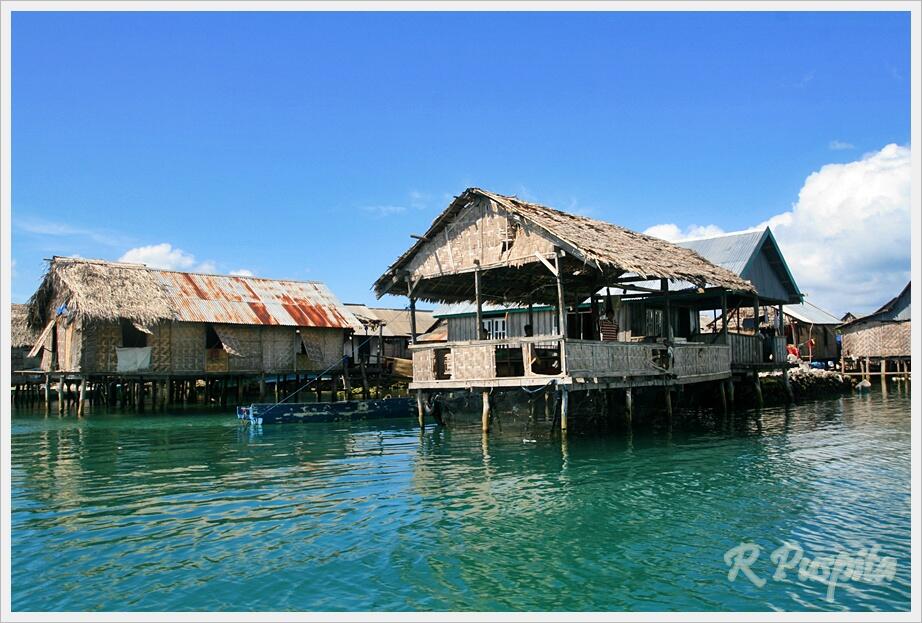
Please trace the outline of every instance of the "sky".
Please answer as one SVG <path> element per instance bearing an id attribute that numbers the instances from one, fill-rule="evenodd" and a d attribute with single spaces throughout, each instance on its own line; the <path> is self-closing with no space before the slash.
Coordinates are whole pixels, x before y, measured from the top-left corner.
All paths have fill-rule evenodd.
<path id="1" fill-rule="evenodd" d="M 810 300 L 836 314 L 870 312 L 898 293 L 910 275 L 910 24 L 909 13 L 43 13 L 14 13 L 12 25 L 12 300 L 23 303 L 32 294 L 51 255 L 76 255 L 180 269 L 326 282 L 341 301 L 373 303 L 372 283 L 461 191 L 474 185 L 673 239 L 771 225 L 799 284 Z M 407 301 L 393 297 L 383 303 L 403 307 Z"/>

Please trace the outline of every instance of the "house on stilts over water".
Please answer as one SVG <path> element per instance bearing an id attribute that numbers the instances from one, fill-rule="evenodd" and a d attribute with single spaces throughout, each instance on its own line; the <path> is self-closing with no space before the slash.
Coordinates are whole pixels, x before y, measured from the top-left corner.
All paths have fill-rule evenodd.
<path id="1" fill-rule="evenodd" d="M 841 336 L 841 368 L 843 372 L 850 371 L 870 380 L 872 369 L 883 380 L 889 375 L 909 376 L 911 367 L 911 281 L 901 292 L 874 312 L 870 314 L 844 322 L 838 329 Z"/>
<path id="2" fill-rule="evenodd" d="M 226 404 L 230 386 L 236 391 L 238 403 L 245 390 L 255 385 L 263 398 L 268 378 L 278 393 L 280 385 L 293 384 L 327 369 L 335 383 L 337 368 L 343 364 L 343 344 L 358 321 L 322 283 L 240 276 L 224 276 L 156 269 L 141 265 L 54 256 L 39 288 L 28 303 L 28 324 L 40 334 L 32 352 L 40 357 L 46 388 L 55 383 L 63 396 L 65 384 L 79 384 L 82 407 L 88 382 L 104 404 L 113 404 L 117 388 L 120 402 L 131 401 L 143 406 L 146 395 L 158 407 L 170 402 L 194 401 L 201 389 L 206 401 Z"/>
<path id="3" fill-rule="evenodd" d="M 633 387 L 663 387 L 667 412 L 671 411 L 671 390 L 684 384 L 714 382 L 722 396 L 734 371 L 726 325 L 717 336 L 703 336 L 698 329 L 698 312 L 746 300 L 759 305 L 755 286 L 732 271 L 708 261 L 689 249 L 608 223 L 471 187 L 457 197 L 422 236 L 373 284 L 377 295 L 408 295 L 412 312 L 418 300 L 454 305 L 473 305 L 473 331 L 448 322 L 448 342 L 411 345 L 414 377 L 409 389 L 417 391 L 420 416 L 425 412 L 426 393 L 466 389 L 483 392 L 483 430 L 490 428 L 490 392 L 522 388 L 559 394 L 560 429 L 568 428 L 569 393 L 590 390 L 621 390 L 629 416 Z M 643 302 L 643 321 L 632 325 L 629 337 L 611 327 L 617 320 L 616 309 Z M 489 311 L 511 307 L 525 310 L 497 332 Z M 669 285 L 685 284 L 678 292 Z"/>

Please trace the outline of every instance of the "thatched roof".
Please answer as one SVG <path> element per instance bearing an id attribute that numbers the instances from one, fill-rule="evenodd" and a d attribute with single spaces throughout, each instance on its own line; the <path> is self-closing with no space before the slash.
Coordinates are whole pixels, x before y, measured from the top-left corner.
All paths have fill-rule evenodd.
<path id="1" fill-rule="evenodd" d="M 39 332 L 34 330 L 29 327 L 27 319 L 28 309 L 27 305 L 21 304 L 11 304 L 11 348 L 31 348 L 39 337 Z"/>
<path id="2" fill-rule="evenodd" d="M 156 269 L 142 265 L 73 258 L 55 257 L 51 261 L 40 287 L 29 301 L 28 321 L 33 328 L 42 328 L 60 305 L 66 304 L 69 317 L 110 321 L 125 319 L 143 325 L 150 325 L 165 320 L 230 324 L 348 328 L 357 322 L 354 317 L 322 283 L 267 279 L 256 277 L 214 275 Z"/>
<path id="3" fill-rule="evenodd" d="M 439 240 L 464 210 L 485 200 L 511 217 L 525 229 L 549 241 L 566 253 L 564 284 L 569 293 L 587 295 L 604 285 L 615 285 L 620 276 L 630 274 L 649 279 L 683 280 L 701 287 L 709 285 L 741 292 L 753 292 L 752 285 L 732 272 L 710 262 L 689 249 L 606 222 L 564 212 L 541 205 L 475 188 L 469 188 L 456 198 L 434 221 L 429 230 L 374 283 L 376 295 L 409 293 L 405 278 L 409 267 L 419 265 L 418 254 L 431 253 L 431 241 Z M 483 300 L 499 303 L 553 302 L 556 296 L 545 289 L 551 275 L 536 259 L 520 257 L 515 261 L 489 267 L 490 276 L 485 269 Z M 448 303 L 472 300 L 469 269 L 457 270 L 444 267 L 439 274 L 422 276 L 414 294 L 419 299 Z"/>

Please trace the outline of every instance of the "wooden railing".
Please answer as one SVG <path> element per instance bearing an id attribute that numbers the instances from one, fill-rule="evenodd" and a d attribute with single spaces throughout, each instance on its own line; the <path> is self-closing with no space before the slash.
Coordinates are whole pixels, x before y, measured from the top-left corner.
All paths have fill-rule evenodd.
<path id="1" fill-rule="evenodd" d="M 670 352 L 663 344 L 645 343 L 606 342 L 540 337 L 501 340 L 466 341 L 412 346 L 413 378 L 416 383 L 491 381 L 504 378 L 529 380 L 567 376 L 575 378 L 645 377 L 664 376 L 677 378 L 730 373 L 730 347 L 725 345 L 707 345 L 699 343 L 676 344 Z"/>
<path id="2" fill-rule="evenodd" d="M 711 345 L 720 344 L 727 344 L 730 349 L 730 356 L 732 364 L 743 365 L 782 362 L 786 362 L 786 351 L 784 338 L 780 336 L 765 337 L 761 336 L 728 332 L 725 337 L 723 333 L 703 334 L 695 337 L 695 342 Z M 770 341 L 769 348 L 773 358 L 766 362 L 765 352 L 765 339 Z"/>

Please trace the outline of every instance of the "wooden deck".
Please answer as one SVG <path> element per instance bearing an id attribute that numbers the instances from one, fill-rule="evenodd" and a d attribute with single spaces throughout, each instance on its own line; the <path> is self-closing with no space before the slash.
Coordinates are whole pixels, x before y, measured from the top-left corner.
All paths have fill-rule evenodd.
<path id="1" fill-rule="evenodd" d="M 511 387 L 538 387 L 551 383 L 570 386 L 574 389 L 633 387 L 702 382 L 729 378 L 731 374 L 730 346 L 720 344 L 684 343 L 674 345 L 671 356 L 665 345 L 653 343 L 604 342 L 548 337 L 501 339 L 412 346 L 414 377 L 409 389 L 416 390 Z"/>

